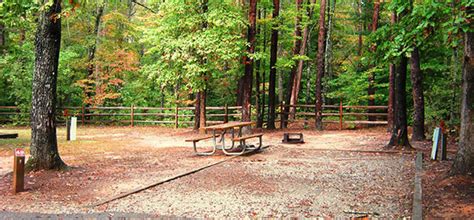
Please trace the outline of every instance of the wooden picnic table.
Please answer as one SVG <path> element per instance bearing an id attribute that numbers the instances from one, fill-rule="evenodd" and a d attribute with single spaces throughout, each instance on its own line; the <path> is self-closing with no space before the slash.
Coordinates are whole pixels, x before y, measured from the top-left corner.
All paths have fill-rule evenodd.
<path id="1" fill-rule="evenodd" d="M 193 142 L 194 149 L 197 155 L 211 155 L 215 153 L 216 149 L 220 149 L 227 155 L 240 155 L 244 153 L 248 150 L 258 150 L 262 145 L 262 134 L 251 134 L 246 136 L 242 136 L 242 128 L 247 126 L 251 126 L 255 122 L 231 122 L 227 123 L 204 127 L 205 130 L 211 132 L 210 136 L 188 140 Z M 209 138 L 213 138 L 213 150 L 210 152 L 198 152 L 196 148 L 196 142 Z M 259 143 L 258 147 L 251 146 L 246 144 L 246 139 L 259 137 Z M 230 142 L 231 142 L 230 146 L 225 145 L 226 140 L 225 135 L 229 132 L 231 137 Z M 242 150 L 238 152 L 233 152 L 229 151 L 237 147 L 241 147 Z M 241 143 L 236 147 L 235 142 Z M 238 129 L 237 134 L 234 130 Z M 220 140 L 217 139 L 220 138 Z"/>
<path id="2" fill-rule="evenodd" d="M 250 126 L 255 123 L 253 122 L 229 122 L 227 123 L 221 124 L 204 127 L 205 130 L 207 131 L 211 130 L 209 131 L 229 130 L 228 129 L 238 128 L 240 129 L 246 126 Z"/>

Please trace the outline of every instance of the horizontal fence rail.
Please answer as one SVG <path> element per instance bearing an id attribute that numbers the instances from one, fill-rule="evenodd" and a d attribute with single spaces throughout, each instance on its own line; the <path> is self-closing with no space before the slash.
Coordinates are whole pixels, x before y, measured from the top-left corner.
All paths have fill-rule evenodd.
<path id="1" fill-rule="evenodd" d="M 340 104 L 338 105 L 322 105 L 322 110 L 321 115 L 322 119 L 322 123 L 335 123 L 339 124 L 339 129 L 342 130 L 345 124 L 356 124 L 379 125 L 388 125 L 388 106 L 368 106 L 346 105 Z M 280 127 L 284 127 L 284 122 L 295 122 L 299 121 L 308 122 L 310 119 L 314 121 L 317 118 L 316 105 L 288 105 L 281 103 L 279 107 L 279 111 L 276 113 L 280 115 Z M 287 108 L 291 110 L 287 112 L 283 110 Z M 284 115 L 288 117 L 283 117 Z"/>
<path id="2" fill-rule="evenodd" d="M 183 126 L 189 126 L 194 124 L 194 107 L 145 107 L 131 105 L 133 106 L 66 106 L 57 108 L 56 119 L 59 124 L 64 124 L 67 117 L 74 116 L 78 118 L 78 123 L 83 125 L 90 124 L 127 124 L 133 126 L 137 124 L 153 124 L 170 125 L 176 128 Z M 388 110 L 388 106 L 366 106 L 344 105 L 341 103 L 338 105 L 323 105 L 321 115 L 323 123 L 338 123 L 341 130 L 345 124 L 387 125 Z M 276 112 L 279 116 L 280 127 L 283 127 L 283 122 L 295 122 L 315 120 L 317 116 L 315 105 L 286 105 L 281 102 Z M 242 113 L 242 106 L 210 106 L 206 108 L 206 124 L 216 124 L 240 120 Z M 12 123 L 17 124 L 29 124 L 30 118 L 29 110 L 14 106 L 0 106 L 0 124 Z M 289 112 L 284 111 L 285 108 L 290 108 Z M 289 117 L 282 117 L 285 115 Z"/>

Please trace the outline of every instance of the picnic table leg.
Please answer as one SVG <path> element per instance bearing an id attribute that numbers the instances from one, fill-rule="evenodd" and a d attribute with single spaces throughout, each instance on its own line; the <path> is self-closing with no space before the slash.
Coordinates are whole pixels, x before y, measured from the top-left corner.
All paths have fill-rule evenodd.
<path id="1" fill-rule="evenodd" d="M 198 152 L 196 142 L 197 144 L 197 141 L 193 141 L 193 146 L 195 154 L 199 156 L 208 156 L 214 154 L 216 150 L 216 146 L 214 144 L 213 149 L 211 152 Z"/>
<path id="2" fill-rule="evenodd" d="M 231 147 L 228 149 L 225 150 L 230 150 L 234 148 L 235 146 L 235 142 L 233 140 L 235 136 L 235 129 L 233 128 L 231 128 L 230 132 L 231 130 Z"/>
<path id="3" fill-rule="evenodd" d="M 221 135 L 222 135 L 220 142 L 222 142 L 222 146 L 223 150 L 225 148 L 226 150 L 230 150 L 233 149 L 234 145 L 233 146 L 233 141 L 230 147 L 228 148 L 226 148 L 225 139 L 225 135 L 227 132 L 227 130 L 224 130 Z"/>
<path id="4" fill-rule="evenodd" d="M 228 151 L 224 148 L 222 149 L 225 154 L 228 155 L 234 156 L 239 155 L 243 155 L 241 154 L 245 153 L 246 149 L 245 145 L 240 145 L 243 146 L 242 149 L 242 151 L 238 152 L 230 152 Z M 232 141 L 232 146 L 234 143 L 234 141 Z"/>
<path id="5" fill-rule="evenodd" d="M 247 149 L 249 149 L 253 151 L 259 150 L 262 146 L 262 136 L 257 137 L 259 138 L 259 142 L 257 147 L 256 147 L 252 145 L 253 146 L 247 146 Z M 244 143 L 245 145 L 245 140 Z"/>

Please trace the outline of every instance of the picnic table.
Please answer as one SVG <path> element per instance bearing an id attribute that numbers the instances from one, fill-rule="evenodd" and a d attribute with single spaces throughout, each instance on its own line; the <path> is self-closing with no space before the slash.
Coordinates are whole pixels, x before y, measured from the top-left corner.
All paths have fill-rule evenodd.
<path id="1" fill-rule="evenodd" d="M 194 150 L 197 155 L 211 155 L 215 153 L 217 149 L 221 150 L 227 155 L 241 155 L 249 151 L 259 150 L 262 146 L 262 139 L 263 133 L 259 133 L 251 134 L 243 136 L 242 131 L 243 127 L 250 126 L 255 122 L 230 122 L 222 124 L 204 127 L 205 130 L 210 133 L 210 135 L 186 140 L 188 142 L 193 142 L 193 146 Z M 213 142 L 212 151 L 206 152 L 198 152 L 197 147 L 197 142 L 212 138 Z M 258 138 L 259 140 L 258 146 L 247 145 L 246 140 L 252 138 Z M 226 145 L 226 134 L 230 135 L 230 144 Z M 241 150 L 236 152 L 231 150 L 240 146 Z M 238 145 L 234 144 L 238 141 Z"/>

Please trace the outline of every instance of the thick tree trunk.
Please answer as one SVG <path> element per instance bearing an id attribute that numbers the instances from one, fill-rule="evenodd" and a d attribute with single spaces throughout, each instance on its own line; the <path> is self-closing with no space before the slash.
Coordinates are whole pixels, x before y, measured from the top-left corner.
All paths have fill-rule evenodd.
<path id="1" fill-rule="evenodd" d="M 375 86 L 375 74 L 371 72 L 370 74 L 369 72 L 368 83 L 368 91 L 367 89 L 368 95 L 368 106 L 375 106 L 375 91 L 376 93 Z M 379 0 L 374 0 L 374 10 L 372 18 L 371 31 L 373 32 L 377 31 L 378 24 L 378 20 L 380 8 L 380 4 Z M 368 120 L 371 121 L 375 121 L 377 117 L 369 115 Z M 369 114 L 377 112 L 374 110 L 376 109 L 369 109 L 368 112 Z M 375 44 L 371 49 L 372 52 L 375 52 L 376 48 Z"/>
<path id="2" fill-rule="evenodd" d="M 411 54 L 411 73 L 412 93 L 414 106 L 413 125 L 413 132 L 412 141 L 420 141 L 425 139 L 425 135 L 424 122 L 425 118 L 424 109 L 423 81 L 423 77 L 420 66 L 420 60 L 419 51 L 416 46 Z"/>
<path id="3" fill-rule="evenodd" d="M 290 105 L 296 105 L 298 101 L 298 97 L 301 86 L 301 84 L 303 68 L 304 61 L 303 60 L 299 60 L 297 66 L 296 73 L 291 92 Z M 306 50 L 308 42 L 309 30 L 309 25 L 310 24 L 306 25 L 303 31 L 303 37 L 301 47 L 299 53 L 302 56 L 306 54 Z M 311 0 L 311 1 L 308 0 L 308 4 L 312 4 L 307 9 L 306 13 L 309 19 L 311 19 L 313 10 L 313 6 L 315 2 L 315 0 Z M 290 107 L 290 116 L 293 120 L 295 117 L 296 111 L 296 107 L 292 107 L 291 109 Z"/>
<path id="4" fill-rule="evenodd" d="M 387 131 L 392 131 L 392 130 L 394 126 L 395 119 L 394 112 L 394 106 L 395 86 L 395 79 L 396 65 L 392 62 L 389 67 L 389 87 L 388 108 L 388 113 L 387 120 L 388 124 L 387 127 Z M 392 12 L 391 17 L 391 23 L 393 26 L 396 22 L 397 18 L 395 12 Z"/>
<path id="5" fill-rule="evenodd" d="M 323 129 L 322 122 L 322 101 L 323 103 L 322 94 L 322 81 L 324 74 L 324 61 L 325 39 L 325 16 L 326 0 L 321 0 L 320 5 L 319 31 L 318 40 L 318 55 L 317 53 L 318 73 L 316 83 L 316 120 L 315 125 L 316 123 L 316 129 L 321 130 Z"/>
<path id="6" fill-rule="evenodd" d="M 29 158 L 27 167 L 32 170 L 45 169 L 60 169 L 66 166 L 59 155 L 57 144 L 55 115 L 56 109 L 56 92 L 61 36 L 61 21 L 58 16 L 61 11 L 61 0 L 54 0 L 51 6 L 40 12 L 35 40 L 35 63 L 33 79 L 32 94 L 31 125 L 32 133 L 30 149 L 31 157 Z M 42 0 L 42 5 L 46 4 L 47 0 Z"/>
<path id="7" fill-rule="evenodd" d="M 466 32 L 464 41 L 465 43 L 464 52 L 463 75 L 462 92 L 461 115 L 461 124 L 459 146 L 451 172 L 453 174 L 466 174 L 474 176 L 474 43 L 474 32 Z"/>
<path id="8" fill-rule="evenodd" d="M 253 59 L 246 55 L 245 60 L 245 73 L 243 77 L 242 85 L 243 89 L 242 94 L 242 121 L 251 121 L 251 100 L 252 92 L 253 70 Z M 256 28 L 256 16 L 257 0 L 250 0 L 249 9 L 249 14 L 248 39 L 247 39 L 249 44 L 248 51 L 249 54 L 253 54 L 255 50 Z"/>
<path id="9" fill-rule="evenodd" d="M 407 117 L 406 94 L 406 86 L 407 68 L 408 58 L 403 55 L 400 59 L 400 63 L 397 71 L 395 77 L 395 82 L 396 86 L 395 91 L 395 113 L 394 111 L 395 119 L 395 123 L 392 130 L 392 135 L 387 147 L 391 147 L 398 146 L 405 148 L 412 148 L 408 140 Z"/>
<path id="10" fill-rule="evenodd" d="M 272 16 L 273 22 L 272 32 L 271 39 L 270 64 L 269 86 L 268 90 L 269 92 L 268 111 L 269 111 L 268 116 L 267 129 L 275 129 L 275 120 L 276 116 L 275 112 L 276 104 L 276 64 L 277 60 L 278 42 L 278 25 L 277 21 L 279 16 L 279 10 L 280 4 L 279 0 L 273 0 L 273 5 L 274 7 Z"/>
<path id="11" fill-rule="evenodd" d="M 301 22 L 302 18 L 300 14 L 302 4 L 303 0 L 295 0 L 295 2 L 297 14 L 295 18 L 295 29 L 294 33 L 295 37 L 293 47 L 293 56 L 296 56 L 300 54 L 302 40 L 301 39 L 302 34 L 301 29 Z M 291 70 L 287 86 L 285 101 L 286 104 L 291 104 L 291 102 L 290 102 L 293 89 L 293 85 L 295 81 L 297 69 L 298 69 L 298 65 L 294 65 L 292 69 Z M 290 109 L 289 107 L 285 107 L 284 109 L 283 120 L 283 128 L 287 127 Z"/>

